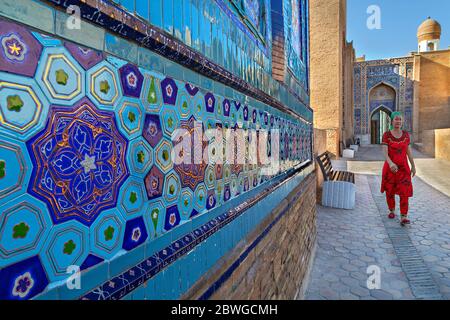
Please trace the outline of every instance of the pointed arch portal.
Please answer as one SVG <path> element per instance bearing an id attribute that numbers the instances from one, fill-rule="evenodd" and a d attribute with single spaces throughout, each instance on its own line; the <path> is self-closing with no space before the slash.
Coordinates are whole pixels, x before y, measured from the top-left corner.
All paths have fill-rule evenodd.
<path id="1" fill-rule="evenodd" d="M 384 83 L 380 83 L 371 90 L 369 94 L 370 116 L 370 122 L 371 144 L 380 144 L 382 139 L 383 133 L 389 130 L 390 120 L 390 116 L 393 111 L 396 110 L 396 92 L 394 88 Z"/>

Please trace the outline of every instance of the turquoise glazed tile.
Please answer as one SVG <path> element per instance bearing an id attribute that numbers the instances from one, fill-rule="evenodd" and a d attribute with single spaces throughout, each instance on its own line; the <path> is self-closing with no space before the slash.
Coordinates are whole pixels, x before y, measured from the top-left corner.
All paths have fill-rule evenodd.
<path id="1" fill-rule="evenodd" d="M 129 252 L 122 254 L 124 255 L 117 256 L 109 262 L 109 273 L 111 277 L 116 276 L 128 269 L 136 265 L 144 260 L 145 246 L 146 245 L 142 245 Z"/>
<path id="2" fill-rule="evenodd" d="M 57 288 L 55 288 L 53 289 L 47 290 L 41 294 L 32 299 L 34 300 L 60 300 L 60 296 L 59 296 Z"/>
<path id="3" fill-rule="evenodd" d="M 54 33 L 55 17 L 55 10 L 52 8 L 37 1 L 23 0 L 2 0 L 2 3 L 0 7 L 0 15 L 1 15 L 36 28 L 45 32 Z"/>
<path id="4" fill-rule="evenodd" d="M 109 33 L 106 33 L 105 38 L 105 49 L 106 51 L 123 59 L 136 63 L 138 62 L 138 47 L 137 45 L 117 36 L 115 36 Z"/>
<path id="5" fill-rule="evenodd" d="M 183 77 L 184 81 L 189 83 L 193 85 L 199 86 L 201 85 L 200 76 L 199 74 L 194 71 L 184 68 L 183 71 Z"/>
<path id="6" fill-rule="evenodd" d="M 95 26 L 82 20 L 81 19 L 78 26 L 76 26 L 72 29 L 68 28 L 68 21 L 71 17 L 67 14 L 56 10 L 55 29 L 55 34 L 61 37 L 94 49 L 100 50 L 104 50 L 105 33 L 104 29 Z"/>
<path id="7" fill-rule="evenodd" d="M 106 282 L 110 279 L 109 272 L 108 263 L 102 263 L 98 265 L 87 270 L 82 270 L 80 276 L 80 289 L 71 289 L 65 284 L 57 288 L 59 295 L 60 299 L 65 300 L 71 300 L 80 298 L 84 294 L 89 291 L 93 289 L 100 284 Z"/>
<path id="8" fill-rule="evenodd" d="M 151 70 L 162 73 L 163 74 L 165 73 L 164 69 L 165 65 L 163 60 L 162 57 L 146 48 L 142 47 L 138 47 L 138 55 L 139 65 L 143 68 L 147 68 L 145 69 Z"/>
<path id="9" fill-rule="evenodd" d="M 133 294 L 132 297 L 133 300 L 145 300 L 146 298 L 146 289 L 144 285 L 142 285 L 138 288 L 136 289 L 131 293 Z"/>
<path id="10" fill-rule="evenodd" d="M 184 68 L 180 65 L 174 62 L 167 59 L 165 61 L 165 72 L 166 76 L 179 80 L 182 80 Z"/>
<path id="11" fill-rule="evenodd" d="M 145 258 L 146 257 L 147 258 L 169 246 L 172 242 L 172 234 L 170 233 L 165 233 L 165 234 L 146 244 Z"/>
<path id="12" fill-rule="evenodd" d="M 164 275 L 164 272 L 160 272 L 153 278 L 149 280 L 147 285 L 146 292 L 146 298 L 149 300 L 164 300 L 168 299 L 168 294 L 165 289 L 166 279 Z"/>

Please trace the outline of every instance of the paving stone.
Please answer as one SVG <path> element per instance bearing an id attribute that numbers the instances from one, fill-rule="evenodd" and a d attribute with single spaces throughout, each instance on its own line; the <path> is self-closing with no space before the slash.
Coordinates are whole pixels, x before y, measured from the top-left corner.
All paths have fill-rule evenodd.
<path id="1" fill-rule="evenodd" d="M 379 193 L 380 176 L 355 175 L 357 188 L 355 210 L 342 210 L 318 206 L 317 222 L 318 230 L 317 240 L 320 245 L 316 257 L 323 256 L 314 260 L 312 275 L 320 270 L 321 277 L 311 276 L 308 292 L 317 292 L 316 288 L 322 288 L 330 299 L 358 299 L 368 300 L 401 299 L 435 299 L 450 298 L 450 216 L 447 212 L 450 207 L 450 198 L 430 187 L 419 178 L 414 179 L 414 197 L 410 199 L 410 214 L 413 224 L 404 228 L 399 225 L 398 220 L 392 221 L 386 217 L 387 208 L 384 195 Z M 369 290 L 364 287 L 368 278 L 367 267 L 372 265 L 378 266 L 382 272 L 381 277 L 382 290 Z M 340 282 L 333 282 L 338 278 Z"/>
<path id="2" fill-rule="evenodd" d="M 362 297 L 366 297 L 370 296 L 370 291 L 366 288 L 364 288 L 360 286 L 355 286 L 350 289 L 350 292 L 362 298 Z"/>
<path id="3" fill-rule="evenodd" d="M 374 290 L 370 290 L 370 295 L 376 299 L 379 300 L 393 300 L 393 295 L 390 293 L 383 290 L 379 290 L 375 289 Z"/>

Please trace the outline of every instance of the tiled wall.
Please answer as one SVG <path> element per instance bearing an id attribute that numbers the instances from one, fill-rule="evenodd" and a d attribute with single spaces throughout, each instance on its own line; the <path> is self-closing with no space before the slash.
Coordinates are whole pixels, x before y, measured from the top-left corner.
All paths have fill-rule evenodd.
<path id="1" fill-rule="evenodd" d="M 293 174 L 292 167 L 310 162 L 312 140 L 311 119 L 292 116 L 222 84 L 207 78 L 87 22 L 82 22 L 82 32 L 66 28 L 67 15 L 39 1 L 5 0 L 0 6 L 0 118 L 0 279 L 0 299 L 71 299 L 83 297 L 90 299 L 138 297 L 145 287 L 147 298 L 177 298 L 267 215 L 290 190 L 313 170 L 310 165 L 288 183 L 280 184 L 286 176 Z M 171 139 L 172 132 L 179 127 L 192 130 L 194 120 L 203 121 L 203 129 L 216 126 L 259 130 L 277 128 L 282 131 L 281 169 L 271 177 L 262 175 L 259 165 L 234 165 L 202 164 L 187 166 L 174 165 L 170 157 L 174 144 Z M 66 285 L 67 267 L 78 264 L 82 271 L 82 288 L 71 291 Z M 251 204 L 253 198 L 265 193 L 265 197 Z M 199 268 L 186 268 L 194 263 Z M 304 105 L 304 115 L 310 115 Z"/>
<path id="2" fill-rule="evenodd" d="M 260 35 L 253 33 L 244 21 L 235 6 L 228 0 L 130 0 L 116 0 L 122 7 L 165 31 L 169 34 L 177 38 L 204 55 L 252 84 L 267 83 L 271 73 L 271 64 L 269 50 L 271 46 L 270 29 L 266 32 L 267 38 L 260 39 Z M 267 13 L 270 9 L 270 0 L 254 0 L 246 2 L 256 2 L 259 8 L 265 8 L 267 21 L 265 25 L 270 26 L 270 14 Z"/>
<path id="3" fill-rule="evenodd" d="M 355 119 L 355 134 L 362 136 L 370 135 L 370 121 L 372 112 L 380 106 L 383 105 L 393 111 L 404 111 L 405 119 L 404 129 L 410 132 L 413 130 L 412 121 L 413 117 L 412 110 L 414 94 L 413 61 L 412 57 L 399 58 L 386 60 L 378 60 L 359 62 L 355 63 L 354 70 L 354 93 L 355 109 L 354 113 Z M 370 92 L 379 85 L 386 85 L 395 91 L 395 99 L 388 101 L 370 101 Z"/>

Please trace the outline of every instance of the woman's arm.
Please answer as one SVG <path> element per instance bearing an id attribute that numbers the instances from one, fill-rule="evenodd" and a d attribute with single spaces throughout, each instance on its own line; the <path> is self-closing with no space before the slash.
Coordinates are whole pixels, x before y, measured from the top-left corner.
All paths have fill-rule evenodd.
<path id="1" fill-rule="evenodd" d="M 408 146 L 407 153 L 408 158 L 411 165 L 411 174 L 413 178 L 416 174 L 416 172 L 415 163 L 412 155 L 412 151 L 410 146 Z"/>
<path id="2" fill-rule="evenodd" d="M 383 151 L 383 152 L 385 159 L 389 166 L 392 172 L 396 173 L 398 171 L 398 167 L 390 158 L 388 154 L 388 146 L 385 144 L 382 145 Z"/>

